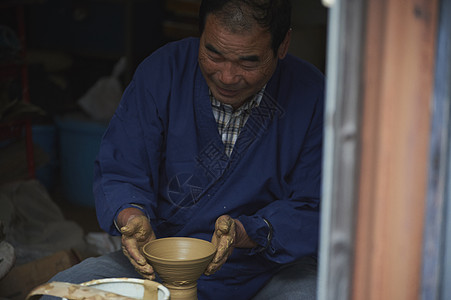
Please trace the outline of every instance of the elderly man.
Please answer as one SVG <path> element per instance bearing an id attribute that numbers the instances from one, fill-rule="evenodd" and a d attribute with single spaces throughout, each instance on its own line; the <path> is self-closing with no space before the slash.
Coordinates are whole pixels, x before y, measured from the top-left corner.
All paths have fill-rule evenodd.
<path id="1" fill-rule="evenodd" d="M 193 237 L 213 241 L 217 248 L 216 256 L 198 282 L 198 299 L 289 299 L 314 299 L 316 288 L 316 255 L 318 249 L 324 82 L 322 74 L 311 65 L 289 54 L 291 5 L 287 0 L 203 0 L 200 10 L 200 39 L 190 38 L 169 44 L 156 51 L 140 64 L 104 136 L 96 164 L 94 189 L 98 219 L 103 229 L 113 235 L 122 234 L 123 251 L 88 260 L 56 276 L 53 280 L 79 282 L 105 277 L 142 277 L 154 279 L 155 273 L 142 254 L 142 246 L 152 239 L 173 236 Z"/>

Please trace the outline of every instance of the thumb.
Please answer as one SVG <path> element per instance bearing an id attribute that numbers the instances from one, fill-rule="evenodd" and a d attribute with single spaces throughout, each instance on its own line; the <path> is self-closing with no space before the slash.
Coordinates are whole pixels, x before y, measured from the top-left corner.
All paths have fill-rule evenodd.
<path id="1" fill-rule="evenodd" d="M 228 215 L 222 215 L 217 219 L 215 227 L 216 229 L 216 233 L 219 237 L 223 235 L 225 235 L 229 233 L 232 228 L 233 230 L 234 224 L 234 220 Z"/>
<path id="2" fill-rule="evenodd" d="M 145 225 L 148 221 L 148 220 L 145 216 L 139 215 L 131 215 L 127 221 L 126 225 L 121 228 L 121 233 L 130 236 L 140 232 L 141 228 L 145 227 Z"/>

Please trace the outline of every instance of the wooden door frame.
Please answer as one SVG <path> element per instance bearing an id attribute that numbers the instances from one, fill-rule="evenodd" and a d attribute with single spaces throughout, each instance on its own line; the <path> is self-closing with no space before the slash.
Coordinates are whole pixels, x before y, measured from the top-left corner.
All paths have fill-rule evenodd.
<path id="1" fill-rule="evenodd" d="M 428 182 L 429 149 L 431 122 L 431 108 L 434 82 L 436 23 L 438 19 L 438 0 L 377 0 L 355 1 L 335 0 L 330 10 L 328 47 L 325 137 L 319 287 L 318 299 L 416 299 L 421 293 L 421 278 L 424 223 Z"/>

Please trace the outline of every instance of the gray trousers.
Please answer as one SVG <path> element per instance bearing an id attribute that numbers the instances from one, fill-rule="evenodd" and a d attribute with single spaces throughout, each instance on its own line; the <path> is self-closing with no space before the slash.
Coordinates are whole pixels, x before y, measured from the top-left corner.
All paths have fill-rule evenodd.
<path id="1" fill-rule="evenodd" d="M 289 299 L 304 300 L 312 300 L 316 299 L 317 273 L 317 262 L 315 258 L 305 257 L 297 262 L 289 265 L 283 266 L 279 271 L 257 294 L 252 300 L 285 300 Z M 70 268 L 55 275 L 50 281 L 57 281 L 75 283 L 80 283 L 95 279 L 120 277 L 141 278 L 140 276 L 122 253 L 122 251 L 117 251 L 99 257 L 89 258 Z M 54 297 L 45 296 L 40 299 L 54 299 Z"/>

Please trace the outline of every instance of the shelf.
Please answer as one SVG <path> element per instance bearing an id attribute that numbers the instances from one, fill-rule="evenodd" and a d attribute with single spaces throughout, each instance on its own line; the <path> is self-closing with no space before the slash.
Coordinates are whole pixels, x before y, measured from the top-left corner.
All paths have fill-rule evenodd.
<path id="1" fill-rule="evenodd" d="M 195 0 L 167 0 L 165 3 L 165 7 L 167 15 L 166 19 L 163 23 L 163 33 L 166 38 L 170 40 L 176 40 L 192 36 L 199 36 L 198 25 L 198 15 L 201 1 Z"/>

